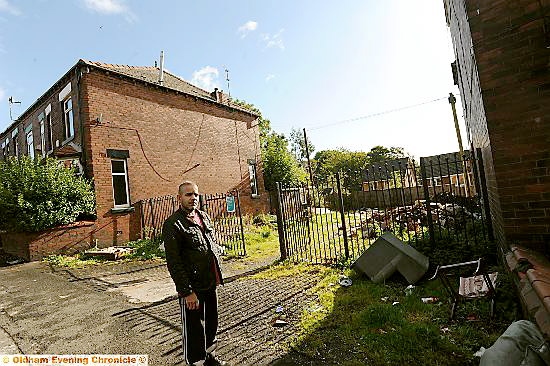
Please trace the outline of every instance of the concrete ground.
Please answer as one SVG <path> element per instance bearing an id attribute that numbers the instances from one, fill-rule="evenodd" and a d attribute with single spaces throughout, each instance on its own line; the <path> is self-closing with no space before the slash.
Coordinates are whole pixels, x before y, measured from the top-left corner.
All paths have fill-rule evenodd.
<path id="1" fill-rule="evenodd" d="M 181 346 L 181 323 L 175 288 L 163 263 L 150 261 L 94 266 L 82 269 L 55 268 L 44 263 L 28 263 L 0 268 L 0 354 L 149 354 L 149 365 L 165 365 L 184 364 Z M 249 264 L 246 269 L 228 262 L 223 264 L 227 279 L 226 284 L 219 289 L 220 321 L 218 337 L 220 341 L 218 355 L 235 365 L 265 365 L 275 363 L 285 355 L 284 344 L 294 334 L 299 316 L 308 302 L 307 290 L 317 283 L 316 275 L 273 279 L 253 279 L 248 272 L 266 263 Z M 286 321 L 288 325 L 276 326 L 277 319 Z M 282 306 L 282 312 L 276 312 L 277 306 Z"/>

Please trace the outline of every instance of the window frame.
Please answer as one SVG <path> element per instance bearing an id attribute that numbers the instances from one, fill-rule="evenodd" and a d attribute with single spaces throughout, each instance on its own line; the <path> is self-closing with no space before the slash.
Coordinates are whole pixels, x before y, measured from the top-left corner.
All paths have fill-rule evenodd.
<path id="1" fill-rule="evenodd" d="M 117 158 L 111 158 L 110 160 L 111 178 L 112 186 L 113 208 L 117 209 L 122 208 L 131 208 L 130 198 L 129 183 L 128 170 L 127 159 Z M 115 185 L 114 176 L 124 176 L 125 180 L 125 189 L 127 202 L 123 204 L 116 204 L 115 189 Z M 122 161 L 124 165 L 124 173 L 113 173 L 113 161 Z"/>
<path id="2" fill-rule="evenodd" d="M 258 182 L 257 176 L 256 161 L 252 159 L 249 159 L 248 164 L 249 176 L 251 193 L 251 197 L 255 198 L 260 196 L 259 195 L 259 191 Z"/>
<path id="3" fill-rule="evenodd" d="M 66 98 L 61 101 L 62 105 L 62 109 L 63 113 L 64 143 L 68 141 L 73 139 L 75 135 L 74 121 L 73 106 L 72 96 L 68 95 Z M 66 106 L 70 101 L 70 109 L 67 109 Z M 69 115 L 70 113 L 70 117 L 68 117 Z"/>
<path id="4" fill-rule="evenodd" d="M 25 138 L 27 150 L 27 155 L 31 157 L 33 159 L 35 158 L 34 139 L 32 125 L 28 125 L 30 126 L 25 129 Z"/>

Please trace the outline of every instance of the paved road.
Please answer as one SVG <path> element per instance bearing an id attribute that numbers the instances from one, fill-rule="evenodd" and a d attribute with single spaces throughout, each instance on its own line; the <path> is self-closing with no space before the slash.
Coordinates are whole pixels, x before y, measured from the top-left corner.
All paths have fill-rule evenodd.
<path id="1" fill-rule="evenodd" d="M 101 353 L 106 354 L 149 354 L 150 365 L 183 364 L 181 348 L 181 326 L 177 301 L 173 295 L 175 291 L 164 264 L 151 262 L 146 263 L 99 266 L 76 270 L 54 268 L 42 263 L 29 263 L 0 269 L 0 353 L 71 354 Z M 307 290 L 318 281 L 315 275 L 274 279 L 258 279 L 232 270 L 230 281 L 219 290 L 220 313 L 219 350 L 220 356 L 236 365 L 267 365 L 285 354 L 283 346 L 295 330 L 298 318 L 308 301 Z M 289 325 L 278 327 L 273 325 L 278 318 L 286 321 Z M 275 309 L 280 305 L 284 310 L 278 314 Z"/>

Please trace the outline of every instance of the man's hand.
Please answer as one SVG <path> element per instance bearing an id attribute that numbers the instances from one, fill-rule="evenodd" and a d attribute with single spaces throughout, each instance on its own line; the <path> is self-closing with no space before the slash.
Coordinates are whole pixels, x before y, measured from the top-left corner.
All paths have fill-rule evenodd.
<path id="1" fill-rule="evenodd" d="M 188 310 L 193 310 L 199 309 L 199 300 L 196 295 L 195 293 L 191 293 L 191 294 L 185 297 L 184 298 L 185 304 Z"/>

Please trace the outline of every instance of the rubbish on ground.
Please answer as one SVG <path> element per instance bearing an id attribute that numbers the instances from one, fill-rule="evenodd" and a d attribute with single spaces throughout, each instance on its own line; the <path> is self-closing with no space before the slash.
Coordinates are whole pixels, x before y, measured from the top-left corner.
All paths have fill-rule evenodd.
<path id="1" fill-rule="evenodd" d="M 450 329 L 447 327 L 443 327 L 445 328 L 441 328 L 441 332 L 445 334 L 446 333 L 450 332 Z"/>
<path id="2" fill-rule="evenodd" d="M 273 324 L 273 326 L 278 327 L 282 327 L 288 325 L 288 322 L 287 322 L 283 320 L 277 319 Z"/>
<path id="3" fill-rule="evenodd" d="M 415 286 L 414 285 L 410 285 L 405 288 L 405 294 L 408 296 L 412 294 L 414 290 Z"/>
<path id="4" fill-rule="evenodd" d="M 396 301 L 392 303 L 392 306 L 398 305 L 399 303 L 400 302 Z"/>
<path id="5" fill-rule="evenodd" d="M 434 297 L 423 297 L 425 298 L 421 298 L 422 302 L 426 304 L 434 303 L 440 300 L 438 299 L 440 298 Z"/>
<path id="6" fill-rule="evenodd" d="M 128 253 L 128 254 L 134 251 L 134 248 L 128 247 L 115 247 L 111 246 L 111 247 L 104 248 L 87 251 L 85 253 L 86 256 L 101 257 L 106 260 L 116 260 Z"/>
<path id="7" fill-rule="evenodd" d="M 478 315 L 472 314 L 468 315 L 468 317 L 467 315 L 466 320 L 470 321 L 474 321 L 479 320 L 477 316 Z"/>
<path id="8" fill-rule="evenodd" d="M 377 328 L 377 332 L 381 334 L 388 334 L 386 333 L 388 332 L 383 329 L 379 328 L 378 330 Z"/>
<path id="9" fill-rule="evenodd" d="M 276 311 L 278 313 L 280 313 L 284 311 L 284 310 L 283 306 L 279 306 L 281 305 L 277 306 Z"/>
<path id="10" fill-rule="evenodd" d="M 482 357 L 486 350 L 484 347 L 481 347 L 478 351 L 474 353 L 474 357 Z"/>
<path id="11" fill-rule="evenodd" d="M 339 280 L 339 284 L 344 287 L 348 287 L 352 285 L 352 281 L 349 277 L 345 276 L 341 276 Z"/>
<path id="12" fill-rule="evenodd" d="M 389 300 L 389 297 L 383 297 L 382 296 L 381 301 L 386 302 Z"/>
<path id="13" fill-rule="evenodd" d="M 19 259 L 11 260 L 13 261 L 9 261 L 5 262 L 9 265 L 11 265 L 18 264 L 24 262 L 23 260 L 18 258 Z"/>
<path id="14" fill-rule="evenodd" d="M 59 295 L 60 300 L 61 299 L 64 299 L 70 297 L 70 295 Z"/>

